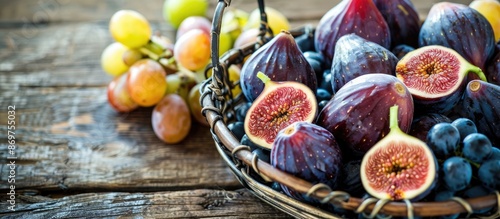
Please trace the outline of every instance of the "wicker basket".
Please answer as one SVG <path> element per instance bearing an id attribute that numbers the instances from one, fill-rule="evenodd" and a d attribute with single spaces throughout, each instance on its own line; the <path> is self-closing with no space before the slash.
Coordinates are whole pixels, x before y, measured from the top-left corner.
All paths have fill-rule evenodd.
<path id="1" fill-rule="evenodd" d="M 282 211 L 297 218 L 342 218 L 342 216 L 296 200 L 271 188 L 269 182 L 278 182 L 317 199 L 322 203 L 332 204 L 337 208 L 357 213 L 363 213 L 367 218 L 393 217 L 406 217 L 411 218 L 415 216 L 431 217 L 463 213 L 464 217 L 474 216 L 481 218 L 500 218 L 500 197 L 499 193 L 481 197 L 466 199 L 455 197 L 451 201 L 435 202 L 400 202 L 371 199 L 364 200 L 359 197 L 351 197 L 348 193 L 341 191 L 332 191 L 328 186 L 320 184 L 315 185 L 276 169 L 268 163 L 261 160 L 251 152 L 249 147 L 241 144 L 228 129 L 226 124 L 233 119 L 235 110 L 243 100 L 242 95 L 233 96 L 230 89 L 235 86 L 239 86 L 239 82 L 230 82 L 228 75 L 228 67 L 233 64 L 241 64 L 246 56 L 251 54 L 260 46 L 269 41 L 270 33 L 264 8 L 264 0 L 258 0 L 258 5 L 261 12 L 261 21 L 260 33 L 256 43 L 242 48 L 234 48 L 218 58 L 219 36 L 224 9 L 230 5 L 231 0 L 219 0 L 216 6 L 212 29 L 212 64 L 206 68 L 214 70 L 212 76 L 206 80 L 201 88 L 202 95 L 200 99 L 203 109 L 203 113 L 210 125 L 210 130 L 219 153 L 241 184 L 262 200 Z M 473 215 L 473 210 L 496 207 L 496 211 L 493 215 L 481 217 Z M 303 28 L 290 31 L 292 35 L 297 36 L 311 30 L 310 28 Z"/>

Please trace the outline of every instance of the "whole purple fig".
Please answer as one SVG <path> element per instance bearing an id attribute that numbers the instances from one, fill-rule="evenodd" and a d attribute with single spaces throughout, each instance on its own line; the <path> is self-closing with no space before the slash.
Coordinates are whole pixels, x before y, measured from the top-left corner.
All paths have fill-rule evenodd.
<path id="1" fill-rule="evenodd" d="M 398 60 L 398 59 L 392 52 L 376 43 L 367 40 L 355 34 L 347 34 L 339 38 L 336 45 L 335 52 L 335 56 L 332 61 L 331 72 L 332 79 L 331 82 L 333 91 L 336 92 L 349 81 L 361 75 L 373 73 L 382 73 L 391 75 L 395 75 L 395 70 Z"/>
<path id="2" fill-rule="evenodd" d="M 415 48 L 418 46 L 418 38 L 420 27 L 420 19 L 417 11 L 413 4 L 410 0 L 373 0 L 376 6 L 379 10 L 386 21 L 389 27 L 391 35 L 391 49 L 398 45 L 405 44 Z"/>
<path id="3" fill-rule="evenodd" d="M 292 35 L 287 31 L 282 31 L 254 52 L 245 62 L 240 72 L 240 85 L 243 93 L 247 100 L 251 102 L 255 100 L 264 89 L 264 83 L 257 76 L 257 72 L 262 72 L 268 76 L 273 82 L 288 81 L 295 81 L 306 85 L 314 92 L 317 88 L 317 82 L 316 75 L 313 68 L 308 62 L 301 51 Z"/>
<path id="4" fill-rule="evenodd" d="M 500 85 L 500 40 L 496 45 L 494 54 L 492 58 L 487 62 L 485 72 L 488 82 L 498 85 Z"/>
<path id="5" fill-rule="evenodd" d="M 334 56 L 335 46 L 340 37 L 347 34 L 354 33 L 368 40 L 376 43 L 388 49 L 390 48 L 391 42 L 390 30 L 382 15 L 375 5 L 372 0 L 343 0 L 331 9 L 322 17 L 317 26 L 315 33 L 315 45 L 316 51 L 320 52 L 324 55 L 327 66 L 330 65 Z"/>
<path id="6" fill-rule="evenodd" d="M 445 2 L 441 2 L 433 5 L 430 10 L 428 16 L 421 27 L 419 37 L 419 47 L 430 45 L 441 45 L 452 49 L 457 52 L 472 64 L 480 68 L 484 71 L 486 61 L 493 55 L 495 44 L 493 28 L 486 18 L 477 11 L 465 5 L 456 3 Z M 475 75 L 470 75 L 469 79 L 477 79 Z"/>
<path id="7" fill-rule="evenodd" d="M 366 152 L 390 131 L 388 122 L 389 108 L 394 105 L 399 105 L 400 109 L 399 114 L 399 127 L 405 132 L 409 131 L 413 118 L 414 108 L 412 96 L 407 87 L 398 79 L 392 75 L 376 73 L 372 73 L 359 76 L 345 84 L 333 97 L 322 110 L 318 115 L 316 123 L 321 126 L 332 132 L 341 147 L 345 151 L 349 151 L 351 155 L 362 157 Z"/>
<path id="8" fill-rule="evenodd" d="M 338 176 L 341 172 L 342 164 L 342 156 L 341 151 L 333 135 L 327 130 L 315 124 L 307 122 L 300 121 L 294 123 L 283 129 L 277 135 L 272 147 L 270 160 L 272 165 L 278 169 L 291 174 L 314 184 L 321 183 L 328 185 L 333 189 L 337 183 Z M 284 185 L 281 185 L 284 193 L 299 200 L 312 201 L 305 196 Z"/>

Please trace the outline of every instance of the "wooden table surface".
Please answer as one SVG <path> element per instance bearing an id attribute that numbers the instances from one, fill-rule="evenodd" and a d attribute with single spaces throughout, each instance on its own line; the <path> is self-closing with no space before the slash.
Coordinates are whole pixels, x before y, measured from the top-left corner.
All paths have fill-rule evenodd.
<path id="1" fill-rule="evenodd" d="M 107 104 L 106 87 L 111 78 L 100 68 L 100 55 L 103 49 L 113 41 L 107 29 L 108 20 L 114 12 L 120 9 L 134 9 L 143 14 L 151 23 L 154 29 L 173 39 L 175 32 L 162 18 L 163 0 L 143 1 L 96 0 L 82 1 L 46 0 L 34 1 L 18 1 L 0 0 L 0 133 L 0 217 L 5 218 L 61 218 L 84 217 L 135 218 L 289 218 L 286 214 L 261 201 L 241 186 L 217 153 L 214 143 L 207 127 L 195 125 L 187 139 L 177 145 L 166 145 L 155 137 L 150 124 L 151 108 L 143 108 L 128 114 L 118 114 Z M 280 9 L 290 20 L 294 28 L 307 23 L 316 24 L 323 14 L 339 2 L 339 0 L 314 0 L 310 1 L 288 0 L 274 0 L 266 2 L 267 6 Z M 7 135 L 8 112 L 10 106 L 15 106 L 15 128 L 16 145 L 14 159 L 10 159 Z M 423 19 L 434 1 L 429 0 L 413 1 Z M 250 11 L 257 7 L 256 1 L 233 1 L 231 6 Z M 11 192 L 11 185 L 15 185 L 15 211 L 11 211 L 7 193 Z M 216 1 L 211 0 L 207 16 L 211 17 Z M 14 177 L 8 163 L 15 160 Z M 6 183 L 13 177 L 16 183 Z M 467 4 L 471 1 L 454 1 Z"/>

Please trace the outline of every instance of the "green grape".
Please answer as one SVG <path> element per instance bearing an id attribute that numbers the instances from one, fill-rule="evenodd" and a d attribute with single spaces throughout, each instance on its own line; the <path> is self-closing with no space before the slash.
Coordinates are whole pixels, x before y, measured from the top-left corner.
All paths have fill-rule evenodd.
<path id="1" fill-rule="evenodd" d="M 107 93 L 108 101 L 112 108 L 119 112 L 129 112 L 134 110 L 139 107 L 131 98 L 126 88 L 127 73 L 124 74 L 117 77 L 109 83 L 107 89 Z"/>
<path id="2" fill-rule="evenodd" d="M 198 83 L 192 74 L 192 73 L 180 71 L 174 74 L 167 75 L 166 78 L 167 84 L 167 89 L 166 94 L 170 94 L 174 93 L 180 95 L 183 99 L 187 100 L 187 97 L 190 90 L 193 87 Z"/>
<path id="3" fill-rule="evenodd" d="M 180 142 L 188 136 L 191 126 L 192 121 L 191 116 L 188 105 L 183 98 L 176 94 L 167 94 L 154 108 L 152 114 L 151 121 L 154 132 L 159 139 L 168 144 L 174 144 Z"/>
<path id="4" fill-rule="evenodd" d="M 211 47 L 210 36 L 206 34 L 206 33 L 199 29 L 192 29 L 181 36 L 175 44 L 174 49 L 174 57 L 178 64 L 191 71 L 196 71 L 205 68 L 208 63 L 210 59 L 211 53 Z"/>
<path id="5" fill-rule="evenodd" d="M 129 70 L 127 81 L 127 89 L 129 93 L 131 98 L 139 105 L 145 107 L 153 106 L 159 102 L 163 97 L 167 88 L 167 83 L 165 79 L 166 73 L 162 66 L 157 62 L 153 60 L 149 59 L 143 59 L 138 61 L 131 66 Z"/>
<path id="6" fill-rule="evenodd" d="M 195 120 L 197 122 L 205 126 L 209 126 L 209 125 L 206 119 L 202 114 L 202 107 L 200 101 L 201 94 L 199 88 L 200 90 L 201 83 L 199 83 L 192 87 L 188 94 L 187 101 L 191 114 Z"/>
<path id="7" fill-rule="evenodd" d="M 121 43 L 125 45 L 130 48 L 139 48 L 143 46 L 148 43 L 152 34 L 151 26 L 148 21 L 143 15 L 138 12 L 131 10 L 118 10 L 111 18 L 109 24 L 109 29 L 112 36 L 116 41 Z"/>
<path id="8" fill-rule="evenodd" d="M 126 72 L 129 68 L 129 66 L 125 64 L 122 58 L 124 53 L 128 50 L 129 50 L 127 47 L 122 44 L 118 42 L 114 42 L 106 47 L 103 51 L 101 55 L 101 66 L 104 71 L 110 75 L 115 77 L 120 75 Z"/>
<path id="9" fill-rule="evenodd" d="M 163 7 L 163 15 L 166 21 L 173 27 L 177 29 L 183 20 L 191 16 L 205 16 L 208 8 L 208 0 L 165 0 Z"/>
<path id="10" fill-rule="evenodd" d="M 290 24 L 286 16 L 279 11 L 273 8 L 269 7 L 265 7 L 265 11 L 267 15 L 267 19 L 269 27 L 270 27 L 274 35 L 277 35 L 282 30 L 289 30 L 290 28 Z M 247 30 L 253 28 L 259 28 L 261 21 L 260 10 L 257 8 L 251 12 L 247 22 L 243 30 Z"/>
<path id="11" fill-rule="evenodd" d="M 126 66 L 131 66 L 136 62 L 142 59 L 143 58 L 143 54 L 137 49 L 129 49 L 124 52 L 122 57 L 124 64 L 128 65 Z"/>

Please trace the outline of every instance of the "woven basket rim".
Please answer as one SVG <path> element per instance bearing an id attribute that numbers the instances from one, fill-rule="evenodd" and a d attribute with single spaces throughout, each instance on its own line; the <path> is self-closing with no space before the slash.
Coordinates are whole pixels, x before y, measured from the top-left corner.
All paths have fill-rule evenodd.
<path id="1" fill-rule="evenodd" d="M 220 27 L 224 9 L 230 5 L 231 0 L 219 0 L 213 17 L 212 36 L 212 64 L 206 68 L 212 69 L 213 73 L 203 84 L 200 89 L 201 94 L 200 101 L 203 114 L 210 125 L 210 130 L 217 147 L 219 153 L 239 181 L 243 185 L 259 198 L 288 214 L 297 217 L 320 217 L 341 218 L 336 214 L 322 210 L 288 197 L 283 197 L 282 193 L 275 191 L 253 179 L 245 171 L 254 171 L 265 179 L 278 182 L 298 191 L 347 210 L 374 215 L 378 213 L 393 216 L 440 216 L 461 213 L 472 215 L 474 210 L 497 207 L 497 213 L 483 218 L 500 218 L 500 196 L 499 192 L 485 196 L 466 199 L 455 197 L 450 201 L 430 202 L 410 202 L 371 200 L 363 200 L 357 197 L 352 197 L 343 191 L 333 191 L 325 185 L 316 185 L 277 169 L 268 163 L 261 160 L 249 150 L 249 146 L 241 145 L 228 128 L 226 124 L 225 112 L 239 102 L 237 98 L 227 100 L 228 96 L 232 98 L 231 89 L 227 68 L 232 64 L 242 62 L 245 56 L 252 53 L 265 42 L 260 41 L 269 30 L 265 25 L 265 21 L 261 22 L 261 31 L 258 42 L 241 48 L 233 48 L 219 58 L 218 51 Z M 258 0 L 259 8 L 263 19 L 265 19 L 264 0 Z M 291 30 L 293 36 L 304 32 L 306 28 Z M 275 196 L 282 198 L 274 200 Z"/>

